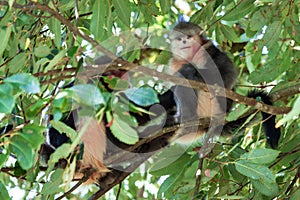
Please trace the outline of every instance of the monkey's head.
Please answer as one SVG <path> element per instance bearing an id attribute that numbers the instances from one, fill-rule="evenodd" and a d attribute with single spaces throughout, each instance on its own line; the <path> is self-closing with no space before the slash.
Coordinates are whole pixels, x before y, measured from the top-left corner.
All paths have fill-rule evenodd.
<path id="1" fill-rule="evenodd" d="M 171 46 L 171 52 L 173 53 L 173 57 L 177 60 L 183 60 L 190 61 L 193 57 L 194 55 L 199 49 L 204 42 L 205 38 L 202 34 L 202 30 L 198 25 L 188 22 L 180 22 L 175 26 L 173 30 L 170 34 Z"/>

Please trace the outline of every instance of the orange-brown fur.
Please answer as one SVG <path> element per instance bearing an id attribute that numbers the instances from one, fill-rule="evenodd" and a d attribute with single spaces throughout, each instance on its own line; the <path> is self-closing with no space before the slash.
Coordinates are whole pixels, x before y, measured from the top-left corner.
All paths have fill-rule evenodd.
<path id="1" fill-rule="evenodd" d="M 84 117 L 79 120 L 78 126 L 79 132 L 82 131 L 84 132 L 81 139 L 84 145 L 83 159 L 80 161 L 78 173 L 74 176 L 77 178 L 83 178 L 84 174 L 82 172 L 87 169 L 95 170 L 94 171 L 87 181 L 86 180 L 85 184 L 96 183 L 97 181 L 104 173 L 110 171 L 103 165 L 103 155 L 106 150 L 106 136 L 104 123 L 102 122 L 99 123 L 96 119 Z"/>

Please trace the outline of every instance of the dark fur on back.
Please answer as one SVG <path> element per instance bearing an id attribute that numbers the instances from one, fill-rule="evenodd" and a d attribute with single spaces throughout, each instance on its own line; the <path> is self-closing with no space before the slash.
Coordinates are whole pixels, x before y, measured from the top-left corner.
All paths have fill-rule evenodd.
<path id="1" fill-rule="evenodd" d="M 222 52 L 212 44 L 208 46 L 205 49 L 212 59 L 217 67 L 221 76 L 222 77 L 225 88 L 231 88 L 234 84 L 237 78 L 237 73 L 234 67 L 232 62 L 227 55 L 223 52 Z"/>

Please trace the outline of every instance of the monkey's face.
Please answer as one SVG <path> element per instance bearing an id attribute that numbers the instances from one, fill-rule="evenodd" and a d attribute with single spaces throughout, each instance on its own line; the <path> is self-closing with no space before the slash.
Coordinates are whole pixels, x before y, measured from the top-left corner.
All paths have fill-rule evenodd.
<path id="1" fill-rule="evenodd" d="M 171 46 L 171 51 L 173 55 L 173 57 L 177 59 L 178 60 L 184 60 L 188 62 L 190 62 L 195 54 L 199 49 L 201 47 L 200 38 L 198 35 L 194 35 L 184 34 L 177 32 L 170 34 Z"/>

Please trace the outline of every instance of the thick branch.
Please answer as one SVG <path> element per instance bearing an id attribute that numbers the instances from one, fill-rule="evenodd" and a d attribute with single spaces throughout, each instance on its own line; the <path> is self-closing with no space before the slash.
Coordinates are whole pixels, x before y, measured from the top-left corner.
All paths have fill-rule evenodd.
<path id="1" fill-rule="evenodd" d="M 91 67 L 87 67 L 87 73 L 90 75 L 94 75 L 99 74 L 99 71 L 102 72 L 113 70 L 124 70 L 129 71 L 146 74 L 150 76 L 156 77 L 162 80 L 171 82 L 177 85 L 181 85 L 187 87 L 192 88 L 203 91 L 213 91 L 215 96 L 223 96 L 236 102 L 248 105 L 253 107 L 257 109 L 273 115 L 284 114 L 288 113 L 291 109 L 287 107 L 277 107 L 265 104 L 261 102 L 256 101 L 255 99 L 246 97 L 238 94 L 231 90 L 226 89 L 217 85 L 210 85 L 192 80 L 189 80 L 164 73 L 132 63 L 128 63 L 124 61 L 120 62 L 115 62 L 104 65 L 94 65 Z"/>
<path id="2" fill-rule="evenodd" d="M 299 83 L 297 84 L 296 84 L 287 88 L 282 89 L 272 93 L 271 96 L 272 101 L 274 101 L 274 102 L 286 97 L 290 97 L 296 94 L 299 94 L 300 92 L 300 83 Z"/>
<path id="3" fill-rule="evenodd" d="M 94 195 L 93 195 L 88 199 L 91 200 L 97 199 L 100 197 L 113 187 L 118 184 L 120 183 L 129 175 L 143 163 L 155 153 L 149 153 L 147 154 L 140 154 L 141 156 L 135 158 L 134 162 L 129 165 L 131 166 L 128 167 L 123 171 L 114 170 L 102 179 L 100 180 L 101 182 L 100 187 L 101 189 L 97 191 Z"/>

